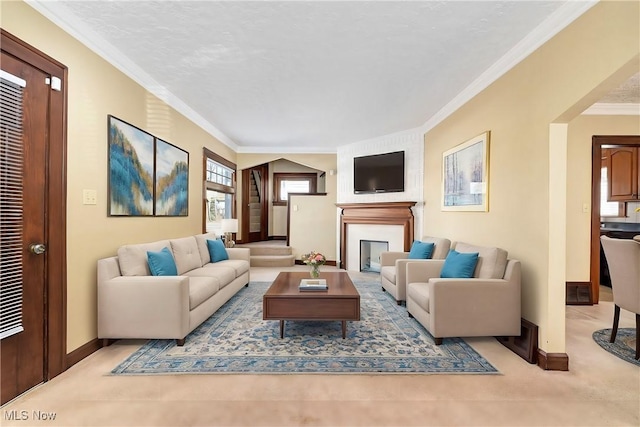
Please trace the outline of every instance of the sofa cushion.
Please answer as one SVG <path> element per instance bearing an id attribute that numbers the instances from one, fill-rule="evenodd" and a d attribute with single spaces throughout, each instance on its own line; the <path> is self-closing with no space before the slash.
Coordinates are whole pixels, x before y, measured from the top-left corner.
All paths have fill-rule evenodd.
<path id="1" fill-rule="evenodd" d="M 172 250 L 178 272 L 179 275 L 196 268 L 202 267 L 202 263 L 197 243 L 195 237 L 192 236 L 188 237 L 170 240 Z"/>
<path id="2" fill-rule="evenodd" d="M 414 241 L 410 250 L 408 257 L 410 259 L 428 259 L 430 258 L 434 248 L 434 243 L 430 243 L 418 241 Z"/>
<path id="3" fill-rule="evenodd" d="M 427 283 L 415 282 L 408 285 L 407 292 L 407 299 L 410 299 L 419 305 L 420 307 L 430 313 L 429 304 L 429 288 Z"/>
<path id="4" fill-rule="evenodd" d="M 455 250 L 461 253 L 477 252 L 479 253 L 478 260 L 473 277 L 487 279 L 503 279 L 507 262 L 507 253 L 505 250 L 495 247 L 491 247 L 477 246 L 465 243 L 459 242 L 455 246 Z"/>
<path id="5" fill-rule="evenodd" d="M 189 298 L 190 310 L 192 310 L 217 293 L 220 287 L 218 279 L 214 277 L 189 277 Z"/>
<path id="6" fill-rule="evenodd" d="M 396 269 L 395 265 L 391 266 L 385 266 L 381 267 L 381 272 L 380 270 L 381 277 L 383 277 L 389 281 L 390 282 L 394 284 L 396 283 Z"/>
<path id="7" fill-rule="evenodd" d="M 423 236 L 421 241 L 425 243 L 434 243 L 434 248 L 431 255 L 430 259 L 445 259 L 451 247 L 451 242 L 449 239 L 436 237 L 427 236 Z"/>
<path id="8" fill-rule="evenodd" d="M 219 263 L 211 264 L 211 263 L 203 267 L 186 272 L 185 275 L 191 277 L 212 277 L 218 280 L 220 289 L 231 283 L 237 276 L 234 268 L 221 265 Z"/>
<path id="9" fill-rule="evenodd" d="M 147 251 L 159 251 L 166 247 L 170 247 L 170 244 L 169 240 L 163 240 L 161 241 L 143 244 L 125 245 L 121 246 L 117 251 L 119 267 L 123 276 L 150 276 L 151 274 L 148 264 Z"/>
<path id="10" fill-rule="evenodd" d="M 461 253 L 452 249 L 445 260 L 440 275 L 441 278 L 469 278 L 473 277 L 478 258 L 478 252 L 470 253 Z"/>
<path id="11" fill-rule="evenodd" d="M 210 262 L 210 255 L 207 244 L 206 240 L 216 240 L 217 238 L 216 234 L 212 232 L 210 233 L 201 234 L 194 236 L 196 240 L 200 254 L 201 258 L 201 265 L 203 266 Z"/>
<path id="12" fill-rule="evenodd" d="M 238 260 L 228 259 L 230 260 L 221 261 L 217 263 L 211 263 L 207 265 L 213 266 L 220 265 L 225 267 L 234 268 L 236 277 L 238 277 L 250 270 L 250 265 L 249 261 L 243 260 Z M 208 267 L 206 265 L 203 267 Z"/>
<path id="13" fill-rule="evenodd" d="M 225 247 L 221 240 L 207 240 L 207 245 L 210 255 L 210 262 L 215 263 L 221 261 L 228 260 L 229 258 L 228 254 Z"/>
<path id="14" fill-rule="evenodd" d="M 170 249 L 166 247 L 159 251 L 148 251 L 147 254 L 149 268 L 152 276 L 178 276 L 175 262 Z"/>

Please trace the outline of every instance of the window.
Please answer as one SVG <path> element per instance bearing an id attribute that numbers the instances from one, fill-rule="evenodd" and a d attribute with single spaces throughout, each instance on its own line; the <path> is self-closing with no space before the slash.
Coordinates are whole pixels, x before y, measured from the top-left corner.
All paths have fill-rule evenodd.
<path id="1" fill-rule="evenodd" d="M 625 204 L 618 202 L 610 202 L 607 200 L 608 196 L 608 191 L 607 168 L 603 166 L 601 169 L 600 192 L 600 217 L 623 217 L 626 215 L 625 208 Z"/>
<path id="2" fill-rule="evenodd" d="M 236 165 L 233 163 L 210 151 L 204 148 L 204 159 L 205 163 L 204 172 L 205 198 L 203 220 L 203 228 L 205 232 L 214 232 L 221 236 L 221 223 L 222 219 L 229 219 L 235 217 L 236 171 Z"/>
<path id="3" fill-rule="evenodd" d="M 206 177 L 206 181 L 223 185 L 228 186 L 233 186 L 233 175 L 235 170 L 229 168 L 215 161 L 210 158 L 207 158 Z"/>
<path id="4" fill-rule="evenodd" d="M 313 173 L 274 173 L 274 205 L 286 205 L 287 203 L 289 193 L 317 193 L 317 174 Z"/>

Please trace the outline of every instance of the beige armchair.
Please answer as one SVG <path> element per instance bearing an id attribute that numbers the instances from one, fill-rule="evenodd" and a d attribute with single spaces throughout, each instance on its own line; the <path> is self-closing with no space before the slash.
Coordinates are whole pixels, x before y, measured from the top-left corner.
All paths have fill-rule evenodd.
<path id="1" fill-rule="evenodd" d="M 409 316 L 414 317 L 429 331 L 434 338 L 436 345 L 440 345 L 445 337 L 496 336 L 519 336 L 521 332 L 521 267 L 519 261 L 507 259 L 507 252 L 498 248 L 475 246 L 460 242 L 454 245 L 455 250 L 462 253 L 471 253 L 478 252 L 478 259 L 472 278 L 439 278 L 445 260 L 434 260 L 427 263 L 410 261 L 407 265 L 407 309 Z"/>
<path id="2" fill-rule="evenodd" d="M 610 342 L 614 343 L 617 333 L 621 308 L 635 313 L 636 325 L 636 347 L 635 358 L 640 360 L 640 243 L 637 235 L 634 240 L 610 238 L 606 236 L 601 236 L 601 241 L 607 262 L 611 279 L 612 290 L 614 302 L 614 318 Z"/>
<path id="3" fill-rule="evenodd" d="M 415 262 L 428 261 L 424 260 L 408 259 L 409 252 L 397 252 L 389 251 L 381 253 L 381 278 L 382 288 L 390 293 L 396 300 L 399 306 L 406 298 L 406 266 L 409 261 Z M 447 255 L 449 251 L 451 243 L 449 239 L 425 236 L 420 241 L 428 243 L 434 243 L 434 249 L 430 259 L 444 259 Z"/>

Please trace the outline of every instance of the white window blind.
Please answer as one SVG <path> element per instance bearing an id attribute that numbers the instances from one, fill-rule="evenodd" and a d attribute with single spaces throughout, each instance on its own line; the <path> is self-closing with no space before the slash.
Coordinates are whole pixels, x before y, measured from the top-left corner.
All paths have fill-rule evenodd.
<path id="1" fill-rule="evenodd" d="M 22 228 L 23 206 L 23 154 L 22 119 L 23 91 L 27 82 L 1 70 L 0 75 L 0 340 L 23 331 L 22 320 L 22 289 L 23 285 L 22 264 L 23 232 Z"/>

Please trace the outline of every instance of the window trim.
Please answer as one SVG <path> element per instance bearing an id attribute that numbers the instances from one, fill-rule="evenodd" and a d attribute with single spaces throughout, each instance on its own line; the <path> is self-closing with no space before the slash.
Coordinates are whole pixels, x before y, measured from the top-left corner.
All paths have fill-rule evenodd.
<path id="1" fill-rule="evenodd" d="M 315 194 L 317 191 L 317 182 L 318 178 L 317 173 L 303 173 L 273 173 L 274 189 L 274 193 L 273 206 L 288 206 L 288 199 L 284 200 L 281 200 L 281 196 L 280 189 L 282 181 L 309 181 L 309 193 L 296 193 L 299 194 Z"/>
<path id="2" fill-rule="evenodd" d="M 237 165 L 203 146 L 203 172 L 202 208 L 201 217 L 203 233 L 206 233 L 207 227 L 207 214 L 206 191 L 210 190 L 233 195 L 232 196 L 231 218 L 237 218 L 236 206 L 237 204 Z M 213 182 L 207 180 L 207 162 L 209 159 L 222 165 L 232 170 L 232 186 L 229 186 Z"/>

